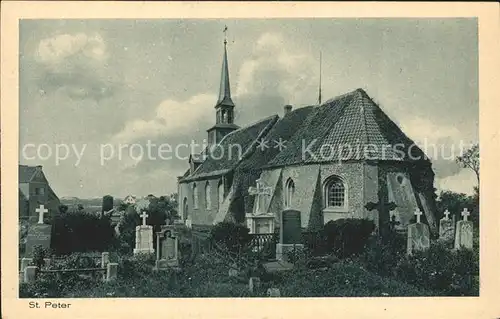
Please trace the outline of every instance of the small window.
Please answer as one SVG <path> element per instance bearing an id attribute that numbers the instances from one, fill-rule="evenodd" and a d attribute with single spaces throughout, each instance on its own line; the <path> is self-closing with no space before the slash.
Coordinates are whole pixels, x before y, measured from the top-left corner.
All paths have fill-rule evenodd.
<path id="1" fill-rule="evenodd" d="M 403 184 L 404 180 L 404 176 L 402 174 L 398 174 L 396 178 L 398 183 L 401 184 Z"/>
<path id="2" fill-rule="evenodd" d="M 45 194 L 45 190 L 42 186 L 42 188 L 36 188 L 35 190 L 35 194 L 38 195 L 43 195 Z"/>
<path id="3" fill-rule="evenodd" d="M 194 184 L 193 185 L 193 206 L 196 210 L 198 207 L 198 194 L 197 187 L 196 183 Z"/>
<path id="4" fill-rule="evenodd" d="M 211 209 L 211 188 L 209 182 L 207 182 L 205 188 L 205 198 L 206 208 L 207 210 Z"/>
<path id="5" fill-rule="evenodd" d="M 285 208 L 290 208 L 291 206 L 295 190 L 295 187 L 294 182 L 292 179 L 288 179 L 285 186 L 285 190 L 284 205 Z"/>
<path id="6" fill-rule="evenodd" d="M 346 205 L 346 190 L 345 186 L 343 182 L 340 178 L 336 177 L 331 177 L 327 182 L 325 186 L 325 206 L 328 208 L 344 208 Z"/>
<path id="7" fill-rule="evenodd" d="M 186 197 L 185 197 L 183 201 L 183 212 L 186 220 L 189 219 L 188 201 L 188 199 Z"/>
<path id="8" fill-rule="evenodd" d="M 224 200 L 224 185 L 222 180 L 221 180 L 218 185 L 218 201 L 219 209 L 222 204 Z"/>

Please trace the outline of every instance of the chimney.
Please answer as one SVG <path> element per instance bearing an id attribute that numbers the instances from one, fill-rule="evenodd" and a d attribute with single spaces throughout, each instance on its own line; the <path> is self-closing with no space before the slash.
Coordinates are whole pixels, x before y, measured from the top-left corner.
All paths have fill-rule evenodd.
<path id="1" fill-rule="evenodd" d="M 293 105 L 285 105 L 284 108 L 284 115 L 285 115 L 291 112 L 293 107 L 291 106 Z"/>

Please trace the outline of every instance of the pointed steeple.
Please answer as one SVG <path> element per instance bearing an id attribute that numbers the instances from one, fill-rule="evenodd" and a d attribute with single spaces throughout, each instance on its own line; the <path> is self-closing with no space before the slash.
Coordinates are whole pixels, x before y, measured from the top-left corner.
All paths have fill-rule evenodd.
<path id="1" fill-rule="evenodd" d="M 224 31 L 225 35 L 224 44 L 224 52 L 223 56 L 221 78 L 219 96 L 215 108 L 216 109 L 215 116 L 215 125 L 207 130 L 208 134 L 208 144 L 212 145 L 220 142 L 225 135 L 239 128 L 234 122 L 234 104 L 231 97 L 228 66 L 227 51 L 227 37 L 226 39 L 227 26 L 225 26 Z"/>
<path id="2" fill-rule="evenodd" d="M 225 37 L 224 42 L 224 51 L 222 65 L 222 69 L 220 82 L 220 86 L 219 95 L 216 105 L 217 108 L 220 105 L 231 106 L 235 106 L 231 98 L 230 86 L 228 66 L 227 55 L 227 40 Z M 225 27 L 224 32 L 227 32 L 227 27 Z"/>

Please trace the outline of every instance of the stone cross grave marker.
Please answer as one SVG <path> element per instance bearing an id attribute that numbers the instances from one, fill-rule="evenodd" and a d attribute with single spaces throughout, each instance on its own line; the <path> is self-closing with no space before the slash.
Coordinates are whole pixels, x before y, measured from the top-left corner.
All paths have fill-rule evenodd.
<path id="1" fill-rule="evenodd" d="M 416 216 L 416 223 L 408 225 L 407 242 L 407 254 L 412 254 L 412 252 L 419 250 L 427 250 L 430 246 L 430 234 L 428 225 L 421 223 L 420 218 L 422 212 L 417 208 L 414 213 Z"/>
<path id="2" fill-rule="evenodd" d="M 41 204 L 38 209 L 37 207 L 35 210 L 39 215 L 38 224 L 44 224 L 43 218 L 45 213 L 48 213 L 48 209 L 45 208 L 43 204 Z"/>
<path id="3" fill-rule="evenodd" d="M 142 225 L 146 225 L 146 220 L 148 216 L 148 214 L 145 214 L 147 213 L 143 211 L 142 215 L 139 216 L 142 218 Z"/>
<path id="4" fill-rule="evenodd" d="M 457 222 L 456 228 L 455 239 L 455 244 L 454 246 L 456 250 L 462 247 L 469 249 L 473 249 L 473 223 L 466 218 L 471 214 L 465 207 L 461 214 L 463 216 L 463 220 Z"/>
<path id="5" fill-rule="evenodd" d="M 259 214 L 264 213 L 260 210 L 263 208 L 261 204 L 264 204 L 266 197 L 263 196 L 271 196 L 272 194 L 272 187 L 266 187 L 262 181 L 261 179 L 257 179 L 256 182 L 256 187 L 249 187 L 248 191 L 250 195 L 256 195 L 257 197 L 255 201 L 255 208 L 254 210 L 255 214 Z"/>
<path id="6" fill-rule="evenodd" d="M 448 243 L 452 243 L 454 239 L 454 231 L 455 233 L 454 227 L 453 220 L 449 218 L 450 212 L 447 210 L 445 210 L 444 215 L 444 217 L 440 220 L 439 225 L 439 240 Z"/>
<path id="7" fill-rule="evenodd" d="M 296 210 L 295 210 L 286 210 L 281 213 L 280 220 L 281 220 L 280 231 L 280 235 L 279 242 L 276 246 L 276 259 L 284 261 L 288 261 L 288 254 L 294 251 L 298 252 L 302 250 L 303 246 L 302 241 L 301 212 Z"/>
<path id="8" fill-rule="evenodd" d="M 146 224 L 146 218 L 149 216 L 144 211 L 140 216 L 142 219 L 142 225 L 138 225 L 136 228 L 136 238 L 135 245 L 134 254 L 145 253 L 154 253 L 153 242 L 153 227 Z"/>
<path id="9" fill-rule="evenodd" d="M 36 224 L 29 225 L 26 240 L 25 256 L 31 256 L 35 247 L 40 246 L 43 248 L 49 248 L 51 243 L 51 239 L 52 225 L 44 224 L 43 219 L 44 214 L 49 212 L 44 205 L 40 205 L 40 207 L 34 210 L 39 214 L 39 218 Z"/>
<path id="10" fill-rule="evenodd" d="M 388 223 L 389 227 L 396 226 L 397 221 L 395 215 L 390 216 L 390 212 L 394 210 L 398 206 L 393 202 L 386 201 L 386 197 L 380 189 L 378 192 L 378 199 L 379 199 L 377 203 L 372 202 L 368 202 L 364 207 L 369 211 L 377 210 L 378 214 L 377 219 L 379 223 L 379 230 L 386 215 L 389 218 Z"/>

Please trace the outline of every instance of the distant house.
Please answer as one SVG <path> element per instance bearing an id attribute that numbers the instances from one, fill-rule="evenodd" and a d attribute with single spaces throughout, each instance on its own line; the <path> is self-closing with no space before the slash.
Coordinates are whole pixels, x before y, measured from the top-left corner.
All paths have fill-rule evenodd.
<path id="1" fill-rule="evenodd" d="M 134 205 L 136 202 L 136 197 L 132 195 L 128 195 L 124 198 L 123 202 L 126 204 L 129 204 Z"/>
<path id="2" fill-rule="evenodd" d="M 19 216 L 20 220 L 28 220 L 29 222 L 36 223 L 39 215 L 35 210 L 41 205 L 45 205 L 43 206 L 50 211 L 44 217 L 53 217 L 59 214 L 59 208 L 60 202 L 58 197 L 50 186 L 41 166 L 35 166 L 19 165 Z"/>

